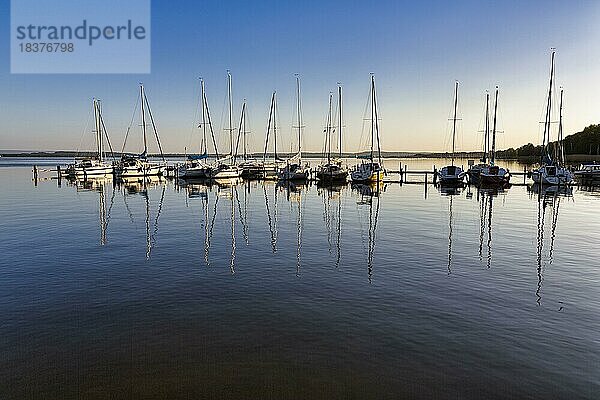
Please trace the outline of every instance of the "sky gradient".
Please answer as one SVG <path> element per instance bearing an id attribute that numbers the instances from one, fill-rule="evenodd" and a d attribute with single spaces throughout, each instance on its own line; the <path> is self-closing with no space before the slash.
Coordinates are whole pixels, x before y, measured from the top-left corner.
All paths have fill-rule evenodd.
<path id="1" fill-rule="evenodd" d="M 0 149 L 53 150 L 77 150 L 91 110 L 93 96 L 103 100 L 104 117 L 115 148 L 120 148 L 135 104 L 138 82 L 144 82 L 165 152 L 197 151 L 199 137 L 196 126 L 200 75 L 205 79 L 214 124 L 222 148 L 226 142 L 223 129 L 227 68 L 233 74 L 234 120 L 238 121 L 242 98 L 248 99 L 252 151 L 262 151 L 271 92 L 278 91 L 281 130 L 280 151 L 288 150 L 293 142 L 291 129 L 294 106 L 294 73 L 299 73 L 302 80 L 305 129 L 303 148 L 320 152 L 329 91 L 335 91 L 337 81 L 344 85 L 345 117 L 345 151 L 358 151 L 369 86 L 369 73 L 376 73 L 383 151 L 449 151 L 449 127 L 454 81 L 460 81 L 460 91 L 458 151 L 480 149 L 484 92 L 500 85 L 499 120 L 500 124 L 499 149 L 538 141 L 548 81 L 550 47 L 557 47 L 556 79 L 565 89 L 564 124 L 567 135 L 600 120 L 600 24 L 600 2 L 517 1 L 408 2 L 384 1 L 378 3 L 335 1 L 307 1 L 290 4 L 280 1 L 198 2 L 186 1 L 172 2 L 152 1 L 152 73 L 147 75 L 109 74 L 87 75 L 11 75 L 9 55 L 10 2 L 0 2 Z M 89 149 L 93 137 L 90 130 L 84 137 Z"/>

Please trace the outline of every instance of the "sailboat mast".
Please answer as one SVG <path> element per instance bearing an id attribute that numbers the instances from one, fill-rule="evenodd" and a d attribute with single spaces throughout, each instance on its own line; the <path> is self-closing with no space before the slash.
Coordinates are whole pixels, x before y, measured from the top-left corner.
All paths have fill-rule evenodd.
<path id="1" fill-rule="evenodd" d="M 487 162 L 487 158 L 489 149 L 489 93 L 486 89 L 486 97 L 485 118 L 484 143 L 484 152 L 483 156 L 482 161 L 484 164 Z"/>
<path id="2" fill-rule="evenodd" d="M 270 105 L 269 117 L 268 122 L 266 135 L 265 142 L 265 146 L 263 156 L 263 165 L 266 161 L 266 156 L 268 148 L 269 136 L 271 128 L 271 124 L 273 117 L 274 102 L 275 96 L 275 92 L 273 92 Z"/>
<path id="3" fill-rule="evenodd" d="M 382 165 L 381 152 L 380 142 L 379 127 L 378 122 L 379 120 L 377 104 L 374 77 L 373 78 L 373 97 L 374 119 L 375 133 L 376 135 L 377 143 L 378 161 L 380 166 Z"/>
<path id="4" fill-rule="evenodd" d="M 374 141 L 375 121 L 375 87 L 374 76 L 375 75 L 371 74 L 371 139 L 370 160 L 372 164 L 373 162 Z"/>
<path id="5" fill-rule="evenodd" d="M 551 113 L 552 103 L 552 90 L 554 75 L 554 66 L 555 50 L 553 47 L 551 50 L 551 66 L 549 83 L 546 114 L 544 129 L 543 146 L 543 153 L 548 156 L 548 147 L 550 140 Z M 542 163 L 543 159 L 544 154 L 542 154 Z"/>
<path id="6" fill-rule="evenodd" d="M 492 140 L 491 155 L 491 165 L 494 165 L 495 159 L 496 136 L 497 120 L 498 95 L 499 91 L 499 90 L 497 85 L 495 88 L 495 100 L 494 107 L 493 128 Z"/>
<path id="7" fill-rule="evenodd" d="M 298 144 L 299 160 L 300 165 L 301 163 L 302 156 L 301 147 L 301 138 L 302 122 L 301 105 L 300 88 L 300 84 L 299 75 L 295 74 L 296 79 L 297 93 L 297 102 L 298 124 Z"/>
<path id="8" fill-rule="evenodd" d="M 147 155 L 147 142 L 146 129 L 145 114 L 144 99 L 145 101 L 144 89 L 143 84 L 140 84 L 140 99 L 141 109 L 142 129 L 144 146 L 144 150 L 143 154 L 145 158 Z"/>
<path id="9" fill-rule="evenodd" d="M 205 86 L 203 78 L 200 78 L 201 86 L 201 98 L 202 118 L 201 122 L 203 131 L 203 136 L 202 141 L 201 150 L 203 154 L 207 154 L 207 148 L 206 125 L 206 115 L 205 92 Z"/>
<path id="10" fill-rule="evenodd" d="M 559 115 L 558 140 L 557 158 L 560 165 L 562 165 L 566 162 L 565 157 L 564 151 L 563 136 L 562 114 L 563 106 L 563 89 L 561 86 L 560 90 L 560 94 Z"/>
<path id="11" fill-rule="evenodd" d="M 247 159 L 246 135 L 246 99 L 244 99 L 242 110 L 243 131 L 243 158 L 245 162 Z"/>
<path id="12" fill-rule="evenodd" d="M 229 70 L 227 70 L 228 82 L 228 101 L 229 127 L 230 149 L 229 156 L 233 156 L 233 133 L 232 110 L 232 79 L 231 74 Z"/>
<path id="13" fill-rule="evenodd" d="M 333 95 L 330 91 L 329 98 L 328 116 L 327 119 L 327 160 L 328 166 L 331 162 L 331 141 L 332 119 L 332 99 Z"/>
<path id="14" fill-rule="evenodd" d="M 97 99 L 93 99 L 93 103 L 95 120 L 95 125 L 96 141 L 99 161 L 101 162 L 103 161 L 102 152 L 102 143 L 101 128 L 99 111 L 99 107 Z"/>
<path id="15" fill-rule="evenodd" d="M 342 157 L 342 88 L 341 84 L 338 84 L 338 104 L 339 108 L 338 121 L 338 127 L 339 141 L 338 145 L 339 149 L 339 154 L 340 160 Z"/>
<path id="16" fill-rule="evenodd" d="M 277 116 L 276 95 L 276 91 L 274 91 L 273 94 L 273 122 L 274 142 L 274 157 L 275 163 L 277 160 Z"/>
<path id="17" fill-rule="evenodd" d="M 454 165 L 455 155 L 455 143 L 456 129 L 457 115 L 458 93 L 459 82 L 457 80 L 455 83 L 454 110 L 453 121 L 452 146 L 452 165 Z"/>

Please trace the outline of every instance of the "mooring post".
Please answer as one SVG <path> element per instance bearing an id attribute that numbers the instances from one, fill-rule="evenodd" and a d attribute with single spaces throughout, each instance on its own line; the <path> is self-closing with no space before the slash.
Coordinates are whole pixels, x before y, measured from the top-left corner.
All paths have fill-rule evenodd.
<path id="1" fill-rule="evenodd" d="M 38 170 L 36 165 L 33 165 L 33 178 L 35 186 L 37 186 L 38 178 Z"/>
<path id="2" fill-rule="evenodd" d="M 400 183 L 403 183 L 402 170 L 402 162 L 399 162 L 399 179 Z"/>
<path id="3" fill-rule="evenodd" d="M 433 171 L 433 184 L 435 185 L 437 182 L 438 173 L 436 168 L 434 164 Z"/>
<path id="4" fill-rule="evenodd" d="M 405 165 L 404 168 L 404 180 L 408 179 L 407 178 L 407 165 Z"/>
<path id="5" fill-rule="evenodd" d="M 61 184 L 62 174 L 61 171 L 61 166 L 59 165 L 57 165 L 57 183 L 60 188 Z"/>
<path id="6" fill-rule="evenodd" d="M 524 180 L 523 184 L 526 184 L 527 173 L 527 169 L 526 171 L 527 167 L 525 165 L 523 168 L 523 172 Z"/>

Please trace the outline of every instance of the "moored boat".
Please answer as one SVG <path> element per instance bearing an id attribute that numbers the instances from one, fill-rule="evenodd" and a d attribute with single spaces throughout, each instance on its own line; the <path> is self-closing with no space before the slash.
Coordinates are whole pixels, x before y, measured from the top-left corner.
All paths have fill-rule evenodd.
<path id="1" fill-rule="evenodd" d="M 555 69 L 555 49 L 551 50 L 551 65 L 550 76 L 543 135 L 542 150 L 540 157 L 540 166 L 531 172 L 531 177 L 534 183 L 544 185 L 568 185 L 572 183 L 575 177 L 572 171 L 565 166 L 565 151 L 563 143 L 562 121 L 563 97 L 563 89 L 560 87 L 559 121 L 558 128 L 558 137 L 552 153 L 551 144 L 552 104 L 552 97 Z"/>
<path id="2" fill-rule="evenodd" d="M 371 116 L 370 118 L 371 126 L 370 131 L 371 135 L 371 143 L 368 161 L 366 163 L 363 159 L 360 164 L 355 165 L 351 173 L 351 178 L 354 183 L 365 182 L 377 182 L 382 181 L 385 175 L 385 171 L 382 167 L 380 147 L 378 113 L 376 97 L 376 91 L 374 75 L 371 75 L 370 105 L 371 110 L 370 111 Z M 377 154 L 378 162 L 375 161 L 374 156 L 374 151 L 375 142 L 377 145 Z"/>
<path id="3" fill-rule="evenodd" d="M 164 157 L 153 115 L 150 109 L 149 103 L 145 92 L 143 84 L 140 84 L 140 115 L 144 148 L 142 153 L 139 155 L 124 154 L 115 169 L 116 174 L 121 177 L 158 176 L 162 176 L 166 167 L 166 161 Z M 162 159 L 162 163 L 157 163 L 149 161 L 147 157 L 148 151 L 147 128 L 146 119 L 147 115 L 149 117 L 160 153 Z M 123 146 L 123 152 L 125 148 L 128 136 L 131 126 L 130 126 L 127 131 Z"/>
<path id="4" fill-rule="evenodd" d="M 326 162 L 318 167 L 316 173 L 316 178 L 323 183 L 346 183 L 348 175 L 348 170 L 342 163 L 342 128 L 343 124 L 342 119 L 342 87 L 338 83 L 338 138 L 339 159 L 333 159 L 332 156 L 332 145 L 331 147 L 333 129 L 332 124 L 332 95 L 330 92 L 329 101 L 329 110 L 327 120 L 325 143 L 325 151 L 327 154 L 327 158 Z"/>
<path id="5" fill-rule="evenodd" d="M 102 117 L 100 101 L 94 98 L 93 106 L 95 121 L 95 130 L 96 154 L 90 157 L 76 158 L 74 163 L 67 166 L 66 171 L 66 175 L 73 178 L 86 179 L 89 177 L 101 177 L 113 174 L 114 169 L 113 164 L 106 161 L 106 153 L 104 147 L 104 139 L 106 139 L 112 154 L 112 150 Z"/>
<path id="6" fill-rule="evenodd" d="M 298 131 L 298 152 L 291 158 L 287 160 L 285 165 L 278 172 L 278 180 L 290 181 L 307 180 L 310 176 L 310 166 L 306 163 L 303 164 L 302 159 L 302 118 L 301 103 L 300 82 L 299 77 L 296 73 L 297 103 L 297 125 L 296 127 Z"/>
<path id="7" fill-rule="evenodd" d="M 464 184 L 465 174 L 461 167 L 454 165 L 455 161 L 456 126 L 457 122 L 458 93 L 459 84 L 458 80 L 455 82 L 454 99 L 454 111 L 452 121 L 453 121 L 452 136 L 452 142 L 451 165 L 441 168 L 438 175 L 440 184 L 443 185 L 460 185 Z"/>

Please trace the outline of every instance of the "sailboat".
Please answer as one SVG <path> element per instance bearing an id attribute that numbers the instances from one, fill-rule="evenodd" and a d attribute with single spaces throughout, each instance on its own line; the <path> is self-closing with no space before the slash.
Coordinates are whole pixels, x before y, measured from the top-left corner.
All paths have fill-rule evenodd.
<path id="1" fill-rule="evenodd" d="M 288 181 L 301 180 L 305 180 L 309 177 L 310 171 L 308 164 L 302 164 L 302 149 L 301 145 L 302 141 L 302 127 L 303 129 L 302 120 L 301 102 L 300 89 L 300 82 L 299 77 L 296 73 L 297 103 L 297 120 L 298 124 L 296 128 L 298 129 L 298 153 L 286 161 L 286 165 L 278 171 L 278 179 Z"/>
<path id="2" fill-rule="evenodd" d="M 338 145 L 339 149 L 339 159 L 336 160 L 332 159 L 331 144 L 331 135 L 333 130 L 332 121 L 332 95 L 330 92 L 329 101 L 329 110 L 327 120 L 325 143 L 325 148 L 327 155 L 327 162 L 324 164 L 319 166 L 316 174 L 318 181 L 325 183 L 345 183 L 347 179 L 348 173 L 347 169 L 342 164 L 342 89 L 341 85 L 338 85 L 338 129 L 339 141 Z"/>
<path id="3" fill-rule="evenodd" d="M 375 81 L 373 73 L 371 76 L 371 88 L 370 93 L 371 107 L 371 115 L 370 119 L 371 125 L 370 131 L 371 135 L 369 159 L 369 163 L 363 161 L 355 166 L 351 173 L 352 182 L 378 182 L 383 180 L 385 174 L 381 164 L 380 140 L 379 133 L 378 112 L 377 107 Z M 375 162 L 374 157 L 374 152 L 375 140 L 377 144 L 377 154 L 378 162 Z"/>
<path id="4" fill-rule="evenodd" d="M 101 111 L 100 101 L 93 98 L 93 105 L 95 120 L 95 139 L 97 150 L 96 154 L 91 157 L 87 157 L 76 159 L 74 163 L 69 165 L 66 170 L 67 175 L 73 177 L 80 178 L 97 177 L 113 174 L 113 165 L 105 161 L 105 153 L 103 139 L 105 137 L 112 154 L 112 148 L 103 122 Z"/>
<path id="5" fill-rule="evenodd" d="M 241 170 L 241 177 L 247 179 L 252 179 L 259 178 L 262 170 L 260 162 L 249 156 L 247 149 L 247 134 L 248 132 L 246 127 L 247 121 L 246 113 L 247 111 L 247 106 L 246 99 L 244 99 L 242 106 L 241 114 L 235 153 L 234 162 L 237 162 L 240 140 L 242 140 L 242 162 L 238 164 L 238 165 Z"/>
<path id="6" fill-rule="evenodd" d="M 199 127 L 201 127 L 203 135 L 201 140 L 200 149 L 201 150 L 200 154 L 194 155 L 188 155 L 185 164 L 181 166 L 178 171 L 178 177 L 184 179 L 205 179 L 210 177 L 211 173 L 211 168 L 206 161 L 208 157 L 207 146 L 207 125 L 210 129 L 211 135 L 214 137 L 205 90 L 205 84 L 203 79 L 201 77 L 201 121 Z"/>
<path id="7" fill-rule="evenodd" d="M 117 173 L 120 177 L 158 176 L 162 175 L 166 167 L 166 163 L 158 135 L 153 116 L 151 112 L 148 100 L 146 96 L 143 84 L 140 84 L 140 114 L 144 147 L 143 151 L 139 156 L 131 155 L 123 155 L 121 160 L 116 169 Z M 163 163 L 161 164 L 152 163 L 147 160 L 147 154 L 148 150 L 147 146 L 146 117 L 146 113 L 148 113 L 161 156 Z M 124 151 L 131 126 L 128 129 L 123 145 L 122 154 Z"/>
<path id="8" fill-rule="evenodd" d="M 509 183 L 511 175 L 509 170 L 495 165 L 497 123 L 498 96 L 499 89 L 496 85 L 495 91 L 494 114 L 493 121 L 492 138 L 490 154 L 490 163 L 481 167 L 477 176 L 478 184 L 483 185 L 506 185 Z"/>
<path id="9" fill-rule="evenodd" d="M 276 91 L 273 91 L 271 99 L 269 115 L 265 140 L 265 144 L 262 163 L 261 164 L 261 174 L 263 179 L 271 180 L 272 179 L 277 179 L 279 171 L 284 162 L 283 160 L 278 157 L 277 150 L 277 104 Z M 270 136 L 273 131 L 274 152 L 273 150 L 273 160 L 268 162 L 267 159 L 267 154 Z"/>
<path id="10" fill-rule="evenodd" d="M 483 154 L 479 164 L 471 166 L 467 173 L 469 178 L 469 183 L 476 185 L 481 185 L 502 186 L 508 184 L 511 176 L 509 170 L 495 165 L 495 147 L 496 137 L 498 93 L 500 93 L 496 85 L 495 96 L 493 127 L 492 132 L 490 132 L 489 92 L 486 89 L 485 114 L 485 122 L 483 146 Z"/>
<path id="11" fill-rule="evenodd" d="M 456 128 L 457 118 L 458 94 L 459 83 L 457 80 L 455 83 L 454 106 L 452 138 L 452 152 L 451 165 L 442 168 L 439 173 L 440 185 L 455 185 L 462 184 L 464 180 L 465 174 L 461 167 L 454 165 L 455 157 Z"/>
<path id="12" fill-rule="evenodd" d="M 241 169 L 234 164 L 233 139 L 233 132 L 236 128 L 233 128 L 232 101 L 232 80 L 230 71 L 227 71 L 228 89 L 228 126 L 230 150 L 228 155 L 221 159 L 217 159 L 217 164 L 215 168 L 211 170 L 210 177 L 214 179 L 226 179 L 237 178 L 241 176 Z"/>
<path id="13" fill-rule="evenodd" d="M 555 54 L 555 49 L 551 50 L 551 67 L 545 120 L 544 123 L 544 132 L 540 162 L 540 166 L 532 172 L 531 176 L 534 182 L 538 184 L 549 185 L 567 185 L 572 183 L 574 179 L 574 174 L 564 166 L 565 160 L 562 133 L 562 110 L 563 90 L 561 89 L 560 95 L 559 118 L 559 124 L 557 146 L 557 150 L 555 154 L 551 154 L 550 149 L 552 98 L 552 91 L 553 87 L 555 70 L 554 66 Z"/>

